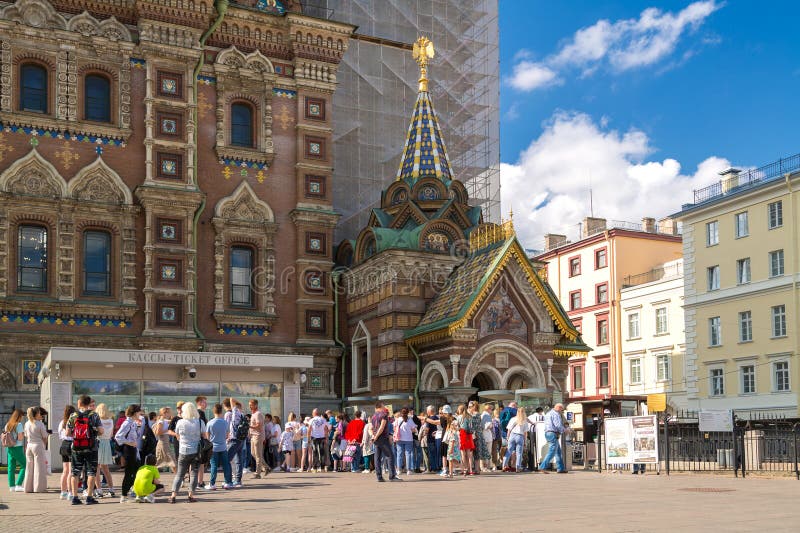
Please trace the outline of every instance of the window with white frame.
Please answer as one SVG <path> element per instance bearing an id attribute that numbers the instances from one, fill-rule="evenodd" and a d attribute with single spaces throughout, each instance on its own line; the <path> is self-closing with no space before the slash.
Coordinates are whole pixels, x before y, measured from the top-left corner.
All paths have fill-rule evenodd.
<path id="1" fill-rule="evenodd" d="M 749 342 L 753 340 L 752 333 L 752 315 L 751 311 L 744 311 L 739 313 L 739 342 Z"/>
<path id="2" fill-rule="evenodd" d="M 724 372 L 722 368 L 714 368 L 710 370 L 710 396 L 723 396 L 725 392 L 724 383 Z"/>
<path id="3" fill-rule="evenodd" d="M 751 364 L 740 366 L 740 386 L 741 394 L 752 394 L 756 392 L 755 366 Z"/>
<path id="4" fill-rule="evenodd" d="M 769 252 L 769 261 L 770 277 L 775 277 L 784 275 L 784 249 Z"/>
<path id="5" fill-rule="evenodd" d="M 656 335 L 664 334 L 668 333 L 668 324 L 667 307 L 660 307 L 655 310 L 656 326 Z"/>
<path id="6" fill-rule="evenodd" d="M 790 390 L 790 382 L 789 361 L 777 361 L 772 364 L 773 370 L 774 390 L 778 392 L 785 392 Z"/>
<path id="7" fill-rule="evenodd" d="M 635 358 L 630 360 L 630 384 L 638 384 L 642 382 L 641 362 L 641 358 Z"/>
<path id="8" fill-rule="evenodd" d="M 782 206 L 782 201 L 779 200 L 768 204 L 768 228 L 773 229 L 779 227 L 783 225 Z"/>
<path id="9" fill-rule="evenodd" d="M 628 316 L 628 339 L 635 339 L 640 338 L 639 313 L 630 313 Z"/>
<path id="10" fill-rule="evenodd" d="M 357 392 L 370 390 L 371 372 L 371 338 L 369 332 L 363 322 L 359 322 L 354 333 L 351 344 L 352 388 L 353 392 Z"/>
<path id="11" fill-rule="evenodd" d="M 735 216 L 735 237 L 738 238 L 749 236 L 748 214 L 745 210 L 745 212 L 737 213 Z"/>
<path id="12" fill-rule="evenodd" d="M 719 226 L 718 221 L 713 221 L 706 224 L 706 238 L 707 246 L 711 246 L 715 245 L 719 243 Z"/>
<path id="13" fill-rule="evenodd" d="M 717 346 L 721 345 L 721 328 L 720 317 L 713 317 L 709 319 L 709 346 Z"/>
<path id="14" fill-rule="evenodd" d="M 661 354 L 656 357 L 657 367 L 657 381 L 666 381 L 670 379 L 671 372 L 670 365 L 670 358 L 668 354 Z"/>
<path id="15" fill-rule="evenodd" d="M 715 265 L 707 268 L 707 286 L 709 291 L 716 290 L 720 289 L 720 269 L 719 265 Z"/>
<path id="16" fill-rule="evenodd" d="M 750 258 L 745 258 L 737 260 L 737 284 L 745 284 L 750 282 Z"/>
<path id="17" fill-rule="evenodd" d="M 786 322 L 786 311 L 785 304 L 771 307 L 772 325 L 772 337 L 783 337 L 787 335 Z"/>

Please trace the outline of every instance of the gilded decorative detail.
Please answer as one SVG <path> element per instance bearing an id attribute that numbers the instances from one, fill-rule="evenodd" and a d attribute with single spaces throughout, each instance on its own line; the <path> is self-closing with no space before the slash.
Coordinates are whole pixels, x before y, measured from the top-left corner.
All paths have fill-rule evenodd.
<path id="1" fill-rule="evenodd" d="M 69 170 L 73 164 L 73 162 L 79 162 L 80 156 L 77 152 L 73 151 L 71 144 L 66 140 L 63 145 L 62 149 L 55 152 L 56 157 L 60 162 L 63 167 L 67 170 Z"/>
<path id="2" fill-rule="evenodd" d="M 214 108 L 214 106 L 208 102 L 208 98 L 204 92 L 199 92 L 198 97 L 197 103 L 199 118 L 204 119 L 208 116 L 208 112 Z"/>
<path id="3" fill-rule="evenodd" d="M 285 132 L 294 121 L 292 116 L 290 115 L 286 106 L 282 106 L 280 112 L 277 116 L 278 120 L 280 121 L 281 127 Z"/>

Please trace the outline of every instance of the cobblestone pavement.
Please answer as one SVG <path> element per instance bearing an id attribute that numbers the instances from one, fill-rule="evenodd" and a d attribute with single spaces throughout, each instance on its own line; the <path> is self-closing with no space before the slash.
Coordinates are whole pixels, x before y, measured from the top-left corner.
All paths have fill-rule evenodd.
<path id="1" fill-rule="evenodd" d="M 800 530 L 799 482 L 793 478 L 744 479 L 711 475 L 634 476 L 622 474 L 601 474 L 577 471 L 567 475 L 518 474 L 514 475 L 491 474 L 450 480 L 431 475 L 406 476 L 403 483 L 377 483 L 373 475 L 319 473 L 272 474 L 261 480 L 246 480 L 245 488 L 233 491 L 198 492 L 199 502 L 187 504 L 185 491 L 176 505 L 167 505 L 165 497 L 159 497 L 156 504 L 120 504 L 117 499 L 104 498 L 98 506 L 73 506 L 57 498 L 58 475 L 51 476 L 49 494 L 9 493 L 3 482 L 0 494 L 0 531 L 47 531 L 53 533 L 80 531 L 160 531 L 247 532 L 269 530 L 284 532 L 408 532 L 412 530 L 459 532 L 600 531 L 626 532 L 649 531 L 785 532 Z M 163 474 L 163 481 L 171 481 L 171 475 Z M 117 482 L 122 474 L 114 472 Z"/>

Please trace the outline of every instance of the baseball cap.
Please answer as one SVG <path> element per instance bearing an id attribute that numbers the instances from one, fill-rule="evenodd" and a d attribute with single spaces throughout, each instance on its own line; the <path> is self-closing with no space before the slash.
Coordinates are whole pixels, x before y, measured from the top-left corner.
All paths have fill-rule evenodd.
<path id="1" fill-rule="evenodd" d="M 446 414 L 452 414 L 452 410 L 450 406 L 448 405 L 444 405 L 442 408 L 442 412 Z"/>

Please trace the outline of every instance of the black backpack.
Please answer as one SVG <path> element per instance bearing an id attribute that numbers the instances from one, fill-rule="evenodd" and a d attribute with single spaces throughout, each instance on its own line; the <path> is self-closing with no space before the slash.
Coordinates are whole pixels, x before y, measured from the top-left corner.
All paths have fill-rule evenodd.
<path id="1" fill-rule="evenodd" d="M 158 440 L 149 424 L 147 420 L 143 420 L 143 433 L 142 437 L 143 441 L 141 451 L 142 460 L 148 456 L 148 455 L 155 454 Z"/>
<path id="2" fill-rule="evenodd" d="M 238 440 L 246 440 L 248 436 L 250 427 L 250 422 L 246 415 L 243 414 L 242 413 L 238 424 L 235 426 L 234 431 L 235 438 Z"/>

